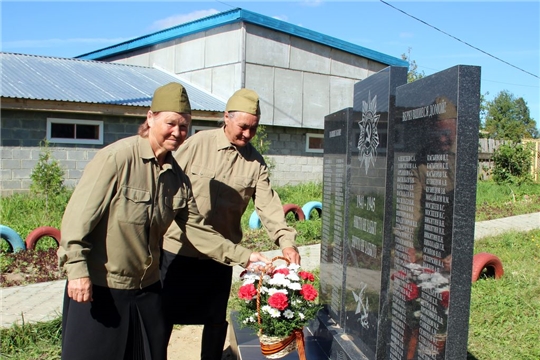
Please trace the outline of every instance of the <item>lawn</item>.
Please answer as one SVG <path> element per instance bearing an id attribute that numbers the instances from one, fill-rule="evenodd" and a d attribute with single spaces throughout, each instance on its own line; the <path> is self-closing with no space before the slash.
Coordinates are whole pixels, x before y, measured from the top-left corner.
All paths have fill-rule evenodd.
<path id="1" fill-rule="evenodd" d="M 489 252 L 498 256 L 503 262 L 505 273 L 504 277 L 497 280 L 489 279 L 476 281 L 472 286 L 468 355 L 468 360 L 523 359 L 540 359 L 540 286 L 540 268 L 539 264 L 540 244 L 540 229 L 526 233 L 509 233 L 501 236 L 484 238 L 475 243 L 475 252 Z M 60 358 L 60 319 L 46 323 L 28 324 L 0 330 L 1 350 L 0 357 L 20 360 Z M 24 240 L 28 233 L 38 226 L 49 226 L 58 227 L 69 193 L 45 201 L 34 197 L 20 195 L 0 199 L 0 216 L 2 223 L 16 230 Z M 489 182 L 478 182 L 476 221 L 540 211 L 540 184 L 528 185 L 517 188 L 502 186 Z M 284 203 L 293 203 L 301 206 L 309 201 L 319 201 L 323 198 L 321 184 L 307 184 L 300 186 L 290 186 L 277 189 Z M 298 232 L 298 245 L 306 245 L 321 242 L 321 219 L 315 214 L 309 221 L 298 222 L 291 218 L 286 219 Z M 265 230 L 247 230 L 248 221 L 253 209 L 251 204 L 243 217 L 243 225 L 246 230 L 243 245 L 262 251 L 277 248 L 269 240 Z M 0 271 L 5 272 L 12 263 L 5 251 L 6 247 L 4 243 L 0 255 Z M 55 241 L 38 241 L 38 249 L 56 246 Z"/>

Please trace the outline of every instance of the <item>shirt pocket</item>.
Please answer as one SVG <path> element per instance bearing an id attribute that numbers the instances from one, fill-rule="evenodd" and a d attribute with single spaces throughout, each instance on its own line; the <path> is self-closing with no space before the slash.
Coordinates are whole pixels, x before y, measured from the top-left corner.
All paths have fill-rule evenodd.
<path id="1" fill-rule="evenodd" d="M 192 165 L 188 176 L 191 182 L 193 193 L 200 211 L 204 215 L 205 211 L 210 209 L 211 205 L 210 198 L 212 192 L 211 190 L 212 184 L 214 184 L 216 174 L 214 170 L 198 165 Z"/>
<path id="2" fill-rule="evenodd" d="M 199 177 L 203 178 L 212 179 L 215 177 L 215 171 L 211 169 L 198 165 L 191 165 L 190 177 Z"/>
<path id="3" fill-rule="evenodd" d="M 178 194 L 172 197 L 166 197 L 165 200 L 165 204 L 169 209 L 174 211 L 175 212 L 187 206 L 187 199 L 185 195 L 183 194 Z"/>
<path id="4" fill-rule="evenodd" d="M 169 196 L 164 199 L 164 211 L 162 211 L 161 218 L 158 220 L 163 222 L 163 226 L 166 227 L 170 226 L 170 225 L 176 216 L 178 212 L 187 207 L 188 202 L 185 194 L 181 193 L 177 193 L 177 194 L 173 196 Z"/>
<path id="5" fill-rule="evenodd" d="M 257 181 L 258 180 L 250 177 L 235 176 L 234 179 L 233 185 L 235 189 L 242 197 L 244 201 L 249 201 L 255 192 L 255 190 Z"/>
<path id="6" fill-rule="evenodd" d="M 151 202 L 151 196 L 148 190 L 139 189 L 127 187 L 122 187 L 121 190 L 118 216 L 118 220 L 124 222 L 135 224 L 144 224 L 148 221 Z"/>

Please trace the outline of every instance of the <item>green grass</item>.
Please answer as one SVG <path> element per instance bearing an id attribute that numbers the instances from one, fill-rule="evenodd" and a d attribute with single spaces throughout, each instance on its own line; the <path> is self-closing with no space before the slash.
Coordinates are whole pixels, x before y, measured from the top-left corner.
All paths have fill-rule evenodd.
<path id="1" fill-rule="evenodd" d="M 526 184 L 520 186 L 508 185 L 498 185 L 491 181 L 479 181 L 477 187 L 476 212 L 476 221 L 488 220 L 535 212 L 540 212 L 540 183 Z"/>
<path id="2" fill-rule="evenodd" d="M 54 320 L 46 322 L 42 322 L 31 324 L 14 325 L 9 328 L 4 328 L 0 329 L 0 339 L 1 343 L 0 352 L 0 358 L 4 359 L 23 360 L 49 360 L 60 359 L 61 349 L 61 318 L 59 317 Z"/>
<path id="3" fill-rule="evenodd" d="M 472 284 L 468 350 L 471 355 L 468 359 L 489 360 L 493 359 L 534 360 L 540 359 L 540 265 L 540 230 L 536 230 L 526 233 L 507 233 L 500 236 L 481 239 L 475 243 L 475 253 L 482 252 L 488 252 L 494 254 L 501 259 L 504 269 L 504 276 L 499 279 L 480 280 Z"/>
<path id="4" fill-rule="evenodd" d="M 504 277 L 497 280 L 479 280 L 473 284 L 472 289 L 469 340 L 469 359 L 485 360 L 498 359 L 540 359 L 540 348 L 538 324 L 540 320 L 540 229 L 525 234 L 511 233 L 496 237 L 479 240 L 475 245 L 475 252 L 490 252 L 501 258 L 505 269 Z M 45 323 L 18 325 L 0 331 L 1 347 L 0 358 L 25 360 L 36 359 L 58 359 L 60 352 L 60 319 Z M 30 231 L 39 226 L 60 227 L 61 218 L 70 193 L 62 194 L 46 203 L 43 199 L 26 195 L 17 195 L 0 199 L 1 222 L 17 231 L 24 239 Z M 526 185 L 511 188 L 488 182 L 478 182 L 476 221 L 540 211 L 540 184 Z M 280 196 L 283 204 L 293 203 L 302 207 L 307 201 L 322 201 L 322 184 L 307 184 L 300 186 L 277 187 L 276 190 Z M 298 222 L 289 217 L 287 221 L 298 231 L 297 244 L 302 245 L 319 243 L 321 239 L 321 219 L 313 212 L 310 221 Z M 251 203 L 242 220 L 245 236 L 242 245 L 261 251 L 278 249 L 276 245 L 271 243 L 265 230 L 249 230 L 247 224 L 254 207 Z M 38 247 L 56 246 L 55 242 L 49 244 L 39 241 Z M 232 296 L 236 295 L 237 289 L 232 289 Z M 5 257 L 0 255 L 0 264 Z"/>
<path id="5" fill-rule="evenodd" d="M 48 226 L 60 229 L 62 216 L 70 196 L 71 196 L 71 191 L 66 190 L 53 197 L 47 198 L 33 194 L 15 194 L 12 196 L 0 198 L 0 218 L 1 224 L 9 227 L 19 234 L 24 242 L 30 232 L 39 227 L 44 226 Z M 52 247 L 56 247 L 57 243 L 51 238 L 44 238 L 36 244 L 36 249 L 46 249 Z M 8 247 L 7 241 L 1 241 L 0 250 L 6 250 Z"/>

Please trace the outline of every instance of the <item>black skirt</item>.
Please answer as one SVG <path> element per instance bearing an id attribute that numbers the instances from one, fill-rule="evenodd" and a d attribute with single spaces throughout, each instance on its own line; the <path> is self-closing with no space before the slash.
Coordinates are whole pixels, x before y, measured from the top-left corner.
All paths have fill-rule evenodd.
<path id="1" fill-rule="evenodd" d="M 131 290 L 112 289 L 93 285 L 93 301 L 89 303 L 79 303 L 67 297 L 67 285 L 64 298 L 62 329 L 62 359 L 69 360 L 132 360 L 166 360 L 167 346 L 166 329 L 161 306 L 161 287 L 159 282 L 143 289 Z"/>
<path id="2" fill-rule="evenodd" d="M 218 263 L 210 259 L 203 259 L 181 256 L 163 250 L 160 263 L 161 269 L 163 308 L 165 319 L 169 324 L 221 324 L 226 321 L 227 304 L 230 292 L 232 276 L 232 267 Z"/>

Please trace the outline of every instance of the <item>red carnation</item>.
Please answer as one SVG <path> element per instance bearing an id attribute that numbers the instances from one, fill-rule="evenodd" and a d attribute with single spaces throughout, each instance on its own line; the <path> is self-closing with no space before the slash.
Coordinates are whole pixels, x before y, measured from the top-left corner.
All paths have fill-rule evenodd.
<path id="1" fill-rule="evenodd" d="M 449 304 L 449 296 L 450 294 L 448 290 L 441 292 L 442 299 L 441 297 L 441 304 L 444 308 L 448 308 Z"/>
<path id="2" fill-rule="evenodd" d="M 301 288 L 300 293 L 304 298 L 304 299 L 309 301 L 313 301 L 317 298 L 318 294 L 317 290 L 310 284 L 305 284 L 303 285 L 302 286 L 302 290 Z"/>
<path id="3" fill-rule="evenodd" d="M 252 283 L 241 286 L 238 291 L 238 297 L 241 299 L 248 300 L 252 300 L 253 298 L 257 293 L 256 289 Z"/>
<path id="4" fill-rule="evenodd" d="M 314 281 L 314 275 L 311 273 L 305 271 L 301 271 L 297 274 L 304 280 L 306 280 L 312 282 Z"/>
<path id="5" fill-rule="evenodd" d="M 410 283 L 405 285 L 405 296 L 407 301 L 410 301 L 415 299 L 418 298 L 419 294 L 418 286 L 417 285 L 413 283 Z"/>
<path id="6" fill-rule="evenodd" d="M 288 306 L 288 300 L 287 295 L 283 294 L 285 293 L 278 292 L 268 298 L 268 304 L 272 307 L 281 311 L 287 308 Z"/>
<path id="7" fill-rule="evenodd" d="M 287 268 L 278 268 L 280 269 L 276 269 L 273 274 L 275 275 L 276 274 L 282 274 L 286 276 L 289 275 L 289 269 Z"/>

